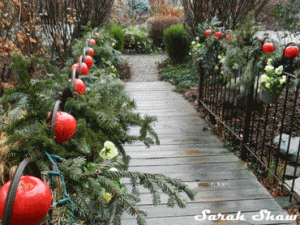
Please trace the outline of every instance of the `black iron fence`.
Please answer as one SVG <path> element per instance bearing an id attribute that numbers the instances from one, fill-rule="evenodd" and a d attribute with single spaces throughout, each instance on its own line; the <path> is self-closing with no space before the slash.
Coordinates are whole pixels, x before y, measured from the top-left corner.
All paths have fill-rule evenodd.
<path id="1" fill-rule="evenodd" d="M 288 191 L 295 199 L 299 201 L 300 190 L 295 189 L 295 179 L 300 176 L 300 168 L 296 169 L 300 163 L 299 153 L 300 147 L 300 94 L 299 92 L 300 84 L 294 83 L 297 77 L 291 74 L 285 73 L 288 84 L 295 84 L 286 86 L 275 104 L 265 103 L 260 100 L 259 83 L 258 75 L 248 94 L 244 96 L 240 94 L 243 88 L 241 85 L 237 90 L 230 87 L 237 82 L 239 78 L 231 79 L 226 78 L 220 73 L 220 69 L 211 71 L 207 76 L 200 63 L 198 64 L 198 70 L 200 79 L 199 84 L 199 93 L 198 102 L 201 103 L 202 111 L 212 123 L 217 125 L 218 132 L 223 135 L 224 139 L 228 139 L 238 147 L 241 158 L 248 161 L 252 166 L 257 175 L 270 179 L 273 183 L 277 182 L 281 188 L 279 189 Z"/>

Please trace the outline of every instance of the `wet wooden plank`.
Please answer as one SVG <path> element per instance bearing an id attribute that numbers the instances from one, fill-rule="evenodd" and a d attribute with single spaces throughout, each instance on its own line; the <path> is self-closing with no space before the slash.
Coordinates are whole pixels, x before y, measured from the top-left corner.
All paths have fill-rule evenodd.
<path id="1" fill-rule="evenodd" d="M 202 180 L 199 182 L 184 182 L 189 188 L 194 190 L 197 191 L 213 191 L 222 192 L 225 190 L 240 190 L 253 189 L 253 190 L 257 189 L 262 188 L 262 187 L 255 177 L 250 179 L 228 180 L 221 179 L 223 180 L 213 181 L 208 181 Z M 149 193 L 149 190 L 141 186 L 136 187 L 140 193 Z M 125 183 L 125 184 L 128 190 L 129 191 L 133 190 L 131 186 L 128 181 L 127 183 Z"/>
<path id="2" fill-rule="evenodd" d="M 130 96 L 136 101 L 140 101 L 157 100 L 155 101 L 164 100 L 170 100 L 177 101 L 184 100 L 184 99 L 180 94 L 172 92 L 166 91 L 158 91 L 154 92 L 134 92 L 130 93 Z"/>
<path id="3" fill-rule="evenodd" d="M 216 137 L 212 136 L 193 137 L 189 136 L 185 137 L 171 138 L 173 137 L 165 137 L 161 135 L 159 137 L 160 141 L 160 145 L 174 145 L 193 144 L 204 144 L 202 145 L 208 144 L 212 146 L 210 147 L 215 147 L 219 146 L 223 144 L 221 140 L 220 139 L 216 139 Z M 145 145 L 141 142 L 137 141 L 129 145 L 133 146 L 143 146 Z M 130 144 L 128 144 L 124 145 L 127 146 Z"/>
<path id="4" fill-rule="evenodd" d="M 135 82 L 133 83 L 127 83 L 126 86 L 126 91 L 129 92 L 133 92 L 150 91 L 162 91 L 160 90 L 171 91 L 174 87 L 174 86 L 167 82 Z"/>
<path id="5" fill-rule="evenodd" d="M 196 157 L 192 156 L 188 157 L 183 157 L 171 158 L 173 157 L 168 158 L 152 159 L 131 159 L 130 162 L 130 166 L 149 166 L 170 165 L 181 165 L 200 164 L 219 163 L 238 162 L 240 161 L 238 157 L 234 155 L 227 155 L 223 154 L 225 155 L 213 156 Z"/>
<path id="6" fill-rule="evenodd" d="M 230 153 L 230 152 L 220 148 L 211 149 L 207 148 L 203 149 L 199 150 L 195 149 L 171 151 L 172 150 L 156 151 L 141 151 L 137 152 L 127 151 L 127 154 L 133 159 L 138 159 L 145 158 L 143 159 L 158 158 L 167 158 L 171 157 L 175 158 L 180 157 L 201 156 L 214 156 L 225 155 L 229 155 L 233 153 Z"/>
<path id="7" fill-rule="evenodd" d="M 180 152 L 191 151 L 197 151 L 205 153 L 206 152 L 212 152 L 216 151 L 221 152 L 228 151 L 224 148 L 222 148 L 223 144 L 222 142 L 220 146 L 220 147 L 215 148 L 205 147 L 206 146 L 198 143 L 194 143 L 196 144 L 176 145 L 170 145 L 166 146 L 160 145 L 153 145 L 149 147 L 145 146 L 146 145 L 140 146 L 129 146 L 131 145 L 124 146 L 125 151 L 129 153 L 132 152 L 154 152 L 158 151 L 159 152 L 176 151 Z"/>
<path id="8" fill-rule="evenodd" d="M 214 172 L 207 171 L 203 172 L 197 171 L 192 171 L 188 173 L 162 173 L 165 175 L 172 178 L 180 180 L 183 182 L 193 181 L 194 182 L 198 181 L 199 182 L 207 181 L 205 182 L 214 181 L 218 181 L 222 179 L 227 180 L 233 180 L 250 179 L 255 178 L 255 176 L 247 170 L 234 170 L 230 171 L 226 171 Z M 122 183 L 130 183 L 130 179 L 124 178 L 122 178 Z M 152 171 L 148 171 L 149 174 Z"/>
<path id="9" fill-rule="evenodd" d="M 187 203 L 198 202 L 196 203 L 204 202 L 227 201 L 247 200 L 264 199 L 273 199 L 265 189 L 261 187 L 262 188 L 255 189 L 251 189 L 237 190 L 239 189 L 231 190 L 225 190 L 221 192 L 217 191 L 210 190 L 208 191 L 200 191 L 195 195 L 195 199 L 194 200 L 190 200 L 188 196 L 186 194 L 182 193 L 182 197 L 185 201 Z M 153 203 L 153 199 L 152 195 L 147 193 L 148 194 L 142 194 L 138 197 L 142 200 L 137 204 L 142 205 L 152 205 Z M 168 198 L 169 198 L 166 194 L 160 193 L 160 204 L 167 204 Z"/>
<path id="10" fill-rule="evenodd" d="M 226 163 L 220 163 L 216 162 L 218 163 L 201 164 L 181 165 L 177 165 L 175 166 L 171 165 L 151 166 L 142 166 L 144 167 L 136 166 L 129 166 L 129 170 L 135 172 L 141 172 L 145 173 L 151 171 L 151 173 L 159 174 L 160 173 L 168 173 L 166 174 L 175 173 L 188 173 L 191 171 L 196 171 L 203 172 L 207 171 L 214 172 L 218 172 L 226 170 L 228 171 L 235 170 L 243 170 L 248 169 L 246 165 L 240 162 Z"/>

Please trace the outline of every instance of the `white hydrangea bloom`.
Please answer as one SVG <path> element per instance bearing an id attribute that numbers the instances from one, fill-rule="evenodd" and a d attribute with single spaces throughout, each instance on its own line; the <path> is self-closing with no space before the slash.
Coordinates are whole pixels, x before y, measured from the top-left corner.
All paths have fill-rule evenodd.
<path id="1" fill-rule="evenodd" d="M 274 67 L 270 65 L 269 65 L 265 67 L 265 71 L 269 72 L 270 71 L 274 70 Z"/>
<path id="2" fill-rule="evenodd" d="M 190 44 L 194 45 L 195 43 L 195 41 L 191 41 L 193 42 Z"/>
<path id="3" fill-rule="evenodd" d="M 218 59 L 220 59 L 221 61 L 222 57 L 221 55 L 220 55 L 218 55 Z"/>
<path id="4" fill-rule="evenodd" d="M 101 150 L 99 154 L 102 158 L 110 160 L 111 159 L 118 155 L 118 152 L 115 146 L 112 142 L 108 141 L 107 140 L 104 144 L 104 148 Z"/>
<path id="5" fill-rule="evenodd" d="M 264 74 L 260 76 L 260 81 L 262 82 L 267 81 L 269 77 L 266 75 Z"/>
<path id="6" fill-rule="evenodd" d="M 285 75 L 281 77 L 283 78 L 281 79 L 280 80 L 280 84 L 282 84 L 286 82 L 286 76 Z"/>
<path id="7" fill-rule="evenodd" d="M 282 65 L 280 66 L 279 67 L 275 69 L 275 73 L 278 75 L 281 75 L 283 71 L 283 66 Z"/>
<path id="8" fill-rule="evenodd" d="M 197 42 L 199 39 L 199 37 L 196 37 Z"/>
<path id="9" fill-rule="evenodd" d="M 270 87 L 270 83 L 268 83 L 264 86 L 269 89 Z"/>

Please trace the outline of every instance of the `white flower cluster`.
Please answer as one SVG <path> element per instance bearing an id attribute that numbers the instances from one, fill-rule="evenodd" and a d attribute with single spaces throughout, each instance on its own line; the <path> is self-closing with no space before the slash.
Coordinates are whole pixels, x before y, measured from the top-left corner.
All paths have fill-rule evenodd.
<path id="1" fill-rule="evenodd" d="M 191 44 L 191 53 L 190 51 L 189 55 L 192 55 L 192 53 L 196 52 L 200 49 L 199 48 L 203 47 L 201 46 L 203 45 L 198 42 L 199 41 L 199 37 L 196 37 L 195 40 L 197 41 L 192 41 Z"/>
<path id="2" fill-rule="evenodd" d="M 280 77 L 280 75 L 282 75 L 283 70 L 283 66 L 282 65 L 275 69 L 272 65 L 272 59 L 268 59 L 268 60 L 267 64 L 265 68 L 266 74 L 261 75 L 260 78 L 260 83 L 264 82 L 264 87 L 268 89 L 271 89 L 271 82 L 278 79 L 280 84 L 284 84 L 286 81 L 286 76 L 284 75 Z M 261 88 L 258 90 L 261 91 Z M 275 76 L 274 78 L 274 74 L 275 72 Z"/>

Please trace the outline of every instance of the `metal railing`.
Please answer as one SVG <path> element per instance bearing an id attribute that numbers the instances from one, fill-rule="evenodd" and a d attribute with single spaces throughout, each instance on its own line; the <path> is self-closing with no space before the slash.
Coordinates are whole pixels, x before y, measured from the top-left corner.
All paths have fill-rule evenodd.
<path id="1" fill-rule="evenodd" d="M 296 136 L 300 137 L 300 92 L 299 94 L 300 83 L 286 86 L 278 100 L 275 104 L 265 104 L 260 100 L 258 91 L 259 83 L 259 77 L 255 78 L 255 82 L 251 87 L 249 93 L 241 97 L 240 93 L 241 86 L 236 89 L 229 88 L 237 82 L 238 77 L 233 80 L 226 78 L 220 73 L 220 69 L 211 71 L 209 75 L 205 74 L 201 63 L 198 63 L 199 83 L 199 89 L 198 102 L 201 103 L 203 112 L 210 120 L 213 124 L 217 124 L 220 132 L 225 130 L 229 131 L 231 141 L 238 147 L 241 159 L 250 161 L 255 167 L 255 171 L 266 177 L 271 174 L 274 177 L 273 182 L 277 182 L 281 186 L 281 190 L 286 189 L 298 202 L 300 198 L 295 189 L 295 182 L 297 171 L 297 165 L 300 165 L 299 155 L 300 145 L 300 140 L 297 152 L 291 158 L 290 154 L 292 137 Z M 297 78 L 293 75 L 288 73 L 284 73 L 287 77 L 287 84 L 291 83 Z M 284 143 L 287 147 L 286 153 L 280 150 Z M 284 134 L 289 136 L 287 141 L 282 139 Z M 289 184 L 287 180 L 293 180 Z M 286 172 L 289 167 L 289 174 Z M 294 168 L 291 173 L 290 168 Z M 277 136 L 276 141 L 273 140 Z"/>

